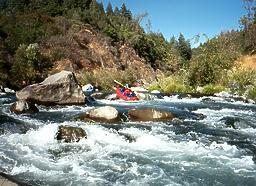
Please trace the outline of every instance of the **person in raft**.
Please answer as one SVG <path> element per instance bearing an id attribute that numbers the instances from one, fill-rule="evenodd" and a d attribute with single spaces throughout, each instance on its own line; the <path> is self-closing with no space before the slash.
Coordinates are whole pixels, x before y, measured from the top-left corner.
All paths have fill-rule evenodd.
<path id="1" fill-rule="evenodd" d="M 129 84 L 125 84 L 125 86 L 121 89 L 121 93 L 122 91 L 124 95 L 128 97 L 132 97 L 136 96 L 134 92 L 131 90 L 131 86 Z"/>

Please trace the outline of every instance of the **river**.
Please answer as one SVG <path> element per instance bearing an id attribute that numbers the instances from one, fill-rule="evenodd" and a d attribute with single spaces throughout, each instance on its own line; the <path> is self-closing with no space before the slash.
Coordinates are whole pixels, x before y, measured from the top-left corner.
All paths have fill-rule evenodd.
<path id="1" fill-rule="evenodd" d="M 220 97 L 187 98 L 179 99 L 176 95 L 150 101 L 143 101 L 135 103 L 127 103 L 116 101 L 101 100 L 87 106 L 54 106 L 50 107 L 38 106 L 40 112 L 35 114 L 27 114 L 17 115 L 9 111 L 10 106 L 15 100 L 15 96 L 12 94 L 0 95 L 0 171 L 13 176 L 18 180 L 32 186 L 41 185 L 119 185 L 196 185 L 256 185 L 256 104 L 242 102 Z M 111 105 L 124 112 L 131 108 L 138 107 L 152 107 L 172 111 L 178 119 L 166 122 L 137 122 L 125 121 L 121 123 L 107 124 L 83 122 L 74 120 L 74 117 L 81 113 L 101 105 Z M 65 125 L 83 128 L 87 134 L 87 139 L 81 140 L 77 143 L 64 143 L 56 141 L 55 136 L 59 125 Z"/>

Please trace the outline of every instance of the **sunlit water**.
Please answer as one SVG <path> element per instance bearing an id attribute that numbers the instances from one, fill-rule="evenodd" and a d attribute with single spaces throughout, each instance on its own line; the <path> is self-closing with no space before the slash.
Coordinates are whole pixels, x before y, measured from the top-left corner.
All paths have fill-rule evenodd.
<path id="1" fill-rule="evenodd" d="M 15 100 L 14 95 L 0 95 L 0 171 L 12 175 L 17 179 L 30 185 L 134 185 L 256 185 L 256 105 L 243 103 L 216 97 L 194 98 L 190 99 L 186 98 L 180 99 L 174 96 L 155 100 L 130 103 L 115 101 L 102 100 L 92 105 L 86 106 L 45 107 L 39 106 L 40 113 L 17 115 L 9 112 L 9 107 Z M 139 123 L 127 121 L 109 125 L 97 123 L 90 123 L 73 120 L 78 114 L 101 105 L 110 105 L 125 113 L 131 108 L 138 107 L 152 107 L 167 110 L 172 112 L 180 119 L 167 122 L 149 122 Z M 55 135 L 60 125 L 80 127 L 86 131 L 88 137 L 77 143 L 63 143 L 56 140 Z M 230 127 L 229 121 L 234 124 Z"/>

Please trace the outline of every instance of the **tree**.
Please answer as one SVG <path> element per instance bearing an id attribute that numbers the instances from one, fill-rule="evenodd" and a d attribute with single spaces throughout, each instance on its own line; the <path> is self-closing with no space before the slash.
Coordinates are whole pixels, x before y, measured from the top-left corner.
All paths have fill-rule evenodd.
<path id="1" fill-rule="evenodd" d="M 114 14 L 112 6 L 113 5 L 109 2 L 107 6 L 106 11 L 107 16 L 112 16 Z"/>
<path id="2" fill-rule="evenodd" d="M 191 59 L 192 55 L 192 51 L 189 41 L 186 41 L 184 36 L 182 36 L 184 35 L 180 33 L 178 40 L 177 47 L 180 54 L 183 59 L 186 60 L 186 61 Z"/>
<path id="3" fill-rule="evenodd" d="M 8 79 L 8 75 L 10 68 L 10 64 L 5 60 L 0 59 L 0 86 L 3 85 L 1 86 L 6 86 Z"/>
<path id="4" fill-rule="evenodd" d="M 161 33 L 154 33 L 152 32 L 148 34 L 141 34 L 140 38 L 138 40 L 134 45 L 135 50 L 139 56 L 144 58 L 148 64 L 150 64 L 152 68 L 156 69 L 155 70 L 159 68 L 164 69 L 165 67 L 165 63 L 164 63 L 167 58 L 168 54 L 168 44 Z"/>
<path id="5" fill-rule="evenodd" d="M 63 4 L 65 7 L 70 9 L 71 8 L 81 8 L 82 10 L 87 9 L 88 9 L 90 4 L 91 4 L 92 0 L 63 0 Z"/>
<path id="6" fill-rule="evenodd" d="M 191 85 L 198 85 L 203 86 L 207 84 L 216 83 L 219 81 L 222 73 L 226 74 L 227 70 L 231 69 L 234 65 L 234 61 L 240 56 L 240 51 L 239 46 L 237 46 L 231 39 L 230 33 L 223 33 L 218 37 L 216 37 L 208 41 L 204 44 L 202 46 L 198 47 L 189 64 L 189 79 Z"/>
<path id="7" fill-rule="evenodd" d="M 92 25 L 94 27 L 101 30 L 106 27 L 107 21 L 107 19 L 105 13 L 104 8 L 102 3 L 98 3 L 96 0 L 92 0 L 91 2 L 88 10 L 85 10 L 85 17 L 84 15 L 83 21 L 88 23 Z"/>
<path id="8" fill-rule="evenodd" d="M 120 12 L 119 8 L 117 7 L 115 7 L 114 11 L 114 15 L 117 16 L 119 16 Z"/>
<path id="9" fill-rule="evenodd" d="M 255 53 L 256 51 L 256 0 L 243 0 L 245 5 L 245 8 L 247 12 L 247 14 L 240 19 L 240 23 L 243 27 L 243 29 L 242 33 L 244 50 L 247 52 L 250 52 Z"/>
<path id="10" fill-rule="evenodd" d="M 178 46 L 176 38 L 173 36 L 170 38 L 169 44 L 172 46 L 177 48 L 177 44 Z"/>
<path id="11" fill-rule="evenodd" d="M 121 7 L 121 10 L 120 11 L 122 16 L 123 16 L 129 19 L 130 21 L 132 18 L 132 14 L 130 10 L 128 9 L 127 8 L 124 2 Z"/>
<path id="12" fill-rule="evenodd" d="M 37 82 L 42 80 L 45 74 L 45 70 L 46 72 L 50 66 L 50 64 L 48 60 L 41 55 L 39 48 L 39 46 L 36 42 L 35 44 L 25 45 L 26 44 L 20 45 L 20 46 L 17 50 L 14 56 L 14 63 L 11 69 L 11 73 L 12 85 L 17 88 L 22 88 L 22 86 L 26 86 Z"/>

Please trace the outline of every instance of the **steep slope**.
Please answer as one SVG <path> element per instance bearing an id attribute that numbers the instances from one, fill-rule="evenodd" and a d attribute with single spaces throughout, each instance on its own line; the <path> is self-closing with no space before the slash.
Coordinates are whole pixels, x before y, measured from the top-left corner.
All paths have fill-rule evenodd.
<path id="1" fill-rule="evenodd" d="M 256 55 L 251 55 L 253 56 L 245 56 L 241 57 L 238 61 L 238 65 L 239 64 L 243 67 L 244 67 L 256 70 Z"/>
<path id="2" fill-rule="evenodd" d="M 83 72 L 88 71 L 97 73 L 98 69 L 109 71 L 117 70 L 118 71 L 123 71 L 128 69 L 132 69 L 138 79 L 142 79 L 147 82 L 152 82 L 155 78 L 156 74 L 150 66 L 145 64 L 145 61 L 136 54 L 133 48 L 126 44 L 115 43 L 111 43 L 111 39 L 96 31 L 88 25 L 72 25 L 67 31 L 64 35 L 56 35 L 49 38 L 43 43 L 43 53 L 53 59 L 55 59 L 53 68 L 50 73 L 54 73 L 63 70 L 69 70 L 75 72 L 81 79 Z"/>

